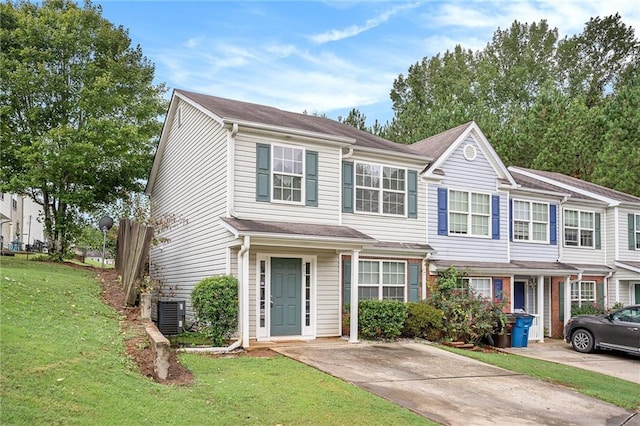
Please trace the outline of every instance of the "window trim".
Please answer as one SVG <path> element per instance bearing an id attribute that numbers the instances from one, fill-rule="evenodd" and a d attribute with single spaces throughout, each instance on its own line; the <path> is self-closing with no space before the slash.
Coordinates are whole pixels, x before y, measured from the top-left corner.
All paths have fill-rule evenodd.
<path id="1" fill-rule="evenodd" d="M 562 231 L 563 241 L 563 246 L 569 248 L 590 248 L 595 249 L 596 245 L 596 211 L 564 208 L 563 211 Z M 567 212 L 578 212 L 578 227 L 570 226 L 569 229 L 576 229 L 578 233 L 577 238 L 577 244 L 567 244 L 566 232 L 567 228 L 566 222 L 567 216 Z M 592 231 L 592 245 L 581 245 L 581 231 Z M 589 214 L 592 216 L 592 228 L 587 228 L 582 226 L 582 213 Z"/>
<path id="2" fill-rule="evenodd" d="M 306 148 L 298 146 L 275 143 L 270 144 L 271 149 L 269 170 L 270 180 L 270 202 L 279 204 L 298 205 L 306 205 Z M 275 172 L 275 147 L 293 149 L 302 151 L 302 171 L 299 177 L 301 178 L 300 201 L 291 201 L 278 199 L 274 198 L 274 193 L 275 189 L 274 178 L 275 174 L 286 176 L 298 177 L 298 174 L 293 173 Z"/>
<path id="3" fill-rule="evenodd" d="M 408 217 L 408 192 L 409 176 L 408 178 L 409 169 L 405 167 L 356 160 L 353 163 L 353 201 L 354 199 L 353 213 L 358 214 L 367 214 L 392 217 Z M 365 165 L 379 168 L 379 184 L 377 189 L 373 187 L 358 185 L 357 181 L 358 169 L 358 165 Z M 378 194 L 378 212 L 358 210 L 357 194 L 359 189 L 377 190 Z M 384 189 L 384 168 L 400 170 L 404 171 L 404 179 L 403 177 L 404 186 L 403 190 Z M 403 214 L 387 213 L 384 212 L 384 192 L 398 194 L 402 194 L 403 200 Z"/>
<path id="4" fill-rule="evenodd" d="M 551 222 L 550 203 L 541 201 L 536 201 L 514 198 L 512 199 L 513 205 L 513 211 L 511 220 L 512 224 L 513 234 L 512 238 L 513 242 L 520 243 L 550 244 L 550 230 Z M 517 202 L 526 203 L 529 205 L 529 220 L 516 220 L 515 216 L 516 206 Z M 545 222 L 535 221 L 533 218 L 533 204 L 544 205 L 547 213 L 547 221 Z M 529 238 L 525 240 L 525 239 L 516 239 L 516 229 L 515 222 L 527 222 L 528 226 L 528 232 Z M 533 240 L 533 227 L 534 223 L 545 224 L 545 240 Z"/>
<path id="5" fill-rule="evenodd" d="M 635 242 L 634 246 L 636 251 L 640 251 L 640 214 L 634 214 L 634 232 Z"/>
<path id="6" fill-rule="evenodd" d="M 493 209 L 492 194 L 487 192 L 464 190 L 452 188 L 447 188 L 447 217 L 448 227 L 447 232 L 449 236 L 492 239 L 492 227 Z M 456 210 L 452 210 L 451 205 L 452 200 L 451 193 L 452 192 L 468 193 L 468 210 L 466 213 Z M 486 196 L 487 198 L 489 210 L 487 214 L 474 213 L 471 211 L 472 205 L 472 194 Z M 467 217 L 467 234 L 451 232 L 453 222 L 451 218 L 451 213 L 460 214 L 465 214 Z M 486 217 L 487 221 L 487 235 L 473 234 L 473 225 L 472 218 L 475 216 L 479 216 Z"/>
<path id="7" fill-rule="evenodd" d="M 359 291 L 361 287 L 372 288 L 376 286 L 369 284 L 362 284 L 358 276 L 358 300 L 388 300 L 383 298 L 383 291 L 385 287 L 402 288 L 403 290 L 403 302 L 407 302 L 408 294 L 408 283 L 409 279 L 408 275 L 408 263 L 406 260 L 388 259 L 363 259 L 359 259 L 358 269 L 360 274 L 362 270 L 362 262 L 373 263 L 379 263 L 377 290 L 378 289 L 378 299 L 360 299 L 360 295 Z M 391 263 L 403 265 L 404 277 L 404 284 L 384 284 L 383 275 L 384 277 L 384 263 Z M 392 301 L 397 299 L 388 299 Z"/>
<path id="8" fill-rule="evenodd" d="M 472 276 L 474 277 L 464 277 L 463 282 L 468 285 L 469 289 L 479 296 L 488 300 L 493 300 L 493 277 Z M 473 286 L 471 281 L 478 280 L 488 281 L 488 285 L 489 295 L 485 295 L 484 293 L 478 292 Z"/>

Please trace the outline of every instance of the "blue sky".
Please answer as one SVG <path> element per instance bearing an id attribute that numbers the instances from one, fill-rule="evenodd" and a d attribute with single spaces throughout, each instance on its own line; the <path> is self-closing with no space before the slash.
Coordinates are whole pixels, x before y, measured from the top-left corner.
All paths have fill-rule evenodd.
<path id="1" fill-rule="evenodd" d="M 508 28 L 514 20 L 531 23 L 546 19 L 551 27 L 557 27 L 561 36 L 580 33 L 590 17 L 620 13 L 624 22 L 640 32 L 640 8 L 634 0 L 466 1 L 251 1 L 236 2 L 214 1 L 95 1 L 103 10 L 103 17 L 128 29 L 133 45 L 140 45 L 145 55 L 156 67 L 156 83 L 164 82 L 170 90 L 181 89 L 272 106 L 295 112 L 324 113 L 331 118 L 345 116 L 351 108 L 357 108 L 366 115 L 368 124 L 377 119 L 383 123 L 393 117 L 389 95 L 395 78 L 419 60 L 454 48 L 457 43 L 474 50 L 483 49 L 497 28 Z"/>

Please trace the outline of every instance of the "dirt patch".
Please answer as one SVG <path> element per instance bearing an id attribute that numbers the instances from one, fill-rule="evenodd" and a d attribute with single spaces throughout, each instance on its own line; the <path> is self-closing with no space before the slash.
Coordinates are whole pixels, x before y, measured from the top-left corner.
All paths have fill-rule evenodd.
<path id="1" fill-rule="evenodd" d="M 140 320 L 140 307 L 125 307 L 125 295 L 117 271 L 110 269 L 96 269 L 98 278 L 102 287 L 102 295 L 106 303 L 119 312 L 123 318 L 120 324 L 124 335 L 127 354 L 131 357 L 138 367 L 142 375 L 152 378 L 158 383 L 180 385 L 189 385 L 193 383 L 193 376 L 190 371 L 179 363 L 175 351 L 171 352 L 167 379 L 161 380 L 154 373 L 154 355 L 147 338 L 145 328 L 148 322 Z"/>

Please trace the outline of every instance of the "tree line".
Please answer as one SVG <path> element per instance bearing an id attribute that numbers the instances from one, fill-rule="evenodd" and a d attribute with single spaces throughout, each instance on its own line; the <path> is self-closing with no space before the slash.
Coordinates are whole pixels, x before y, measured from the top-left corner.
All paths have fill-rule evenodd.
<path id="1" fill-rule="evenodd" d="M 619 14 L 592 18 L 585 24 L 582 33 L 560 39 L 557 28 L 550 28 L 545 20 L 529 24 L 516 21 L 507 29 L 497 29 L 484 49 L 475 52 L 458 44 L 453 50 L 426 57 L 412 65 L 395 79 L 390 94 L 394 115 L 391 121 L 382 125 L 376 120 L 372 126 L 366 126 L 366 117 L 356 108 L 340 121 L 400 143 L 412 143 L 473 120 L 478 124 L 506 164 L 557 172 L 640 196 L 640 45 L 632 27 L 625 25 Z"/>

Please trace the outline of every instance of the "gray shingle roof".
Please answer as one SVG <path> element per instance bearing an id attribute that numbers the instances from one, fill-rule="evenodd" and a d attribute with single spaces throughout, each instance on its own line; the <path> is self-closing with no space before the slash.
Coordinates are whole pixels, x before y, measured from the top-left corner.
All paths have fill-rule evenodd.
<path id="1" fill-rule="evenodd" d="M 431 157 L 435 162 L 449 147 L 473 122 L 469 122 L 454 128 L 409 145 L 415 152 L 424 155 Z"/>
<path id="2" fill-rule="evenodd" d="M 512 172 L 520 169 L 546 178 L 555 180 L 560 183 L 573 186 L 576 188 L 583 190 L 621 202 L 626 202 L 636 204 L 640 204 L 640 197 L 638 197 L 608 188 L 559 173 L 529 169 L 518 167 L 520 168 L 511 168 Z"/>
<path id="3" fill-rule="evenodd" d="M 517 168 L 510 167 L 509 171 L 516 182 L 524 189 L 531 189 L 548 191 L 571 195 L 570 196 L 574 199 L 593 200 L 595 201 L 595 199 L 582 194 L 541 181 L 523 174 Z"/>
<path id="4" fill-rule="evenodd" d="M 414 155 L 420 154 L 405 145 L 398 144 L 380 137 L 328 118 L 286 111 L 273 107 L 229 99 L 195 93 L 176 89 L 175 92 L 190 99 L 223 119 L 244 121 L 318 133 L 323 134 L 354 139 L 356 146 Z"/>
<path id="5" fill-rule="evenodd" d="M 458 269 L 481 269 L 512 270 L 516 272 L 520 270 L 537 270 L 556 271 L 559 273 L 574 272 L 578 272 L 577 269 L 569 265 L 558 262 L 521 261 L 501 262 L 482 262 L 458 260 L 434 260 L 433 263 L 439 268 L 447 268 L 452 266 Z"/>
<path id="6" fill-rule="evenodd" d="M 346 226 L 324 225 L 304 223 L 281 222 L 271 221 L 262 221 L 222 217 L 221 220 L 226 223 L 234 229 L 242 233 L 254 234 L 293 235 L 314 237 L 325 237 L 341 239 L 363 240 L 367 240 L 373 243 L 375 239 L 352 228 Z"/>

